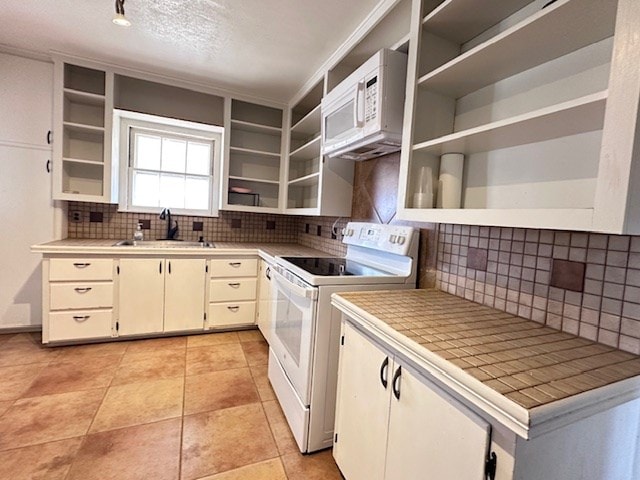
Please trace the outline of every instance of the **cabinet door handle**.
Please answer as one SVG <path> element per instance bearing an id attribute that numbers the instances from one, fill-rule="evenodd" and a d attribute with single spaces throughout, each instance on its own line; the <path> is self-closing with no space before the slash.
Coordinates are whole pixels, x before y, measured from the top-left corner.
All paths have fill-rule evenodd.
<path id="1" fill-rule="evenodd" d="M 238 306 L 228 306 L 227 309 L 235 313 L 235 312 L 239 312 L 237 311 L 241 308 Z"/>
<path id="2" fill-rule="evenodd" d="M 50 173 L 51 171 L 51 161 L 49 158 L 46 163 L 46 169 L 47 173 Z"/>
<path id="3" fill-rule="evenodd" d="M 389 357 L 386 357 L 381 366 L 380 371 L 380 380 L 382 384 L 386 391 L 388 384 L 388 373 Z"/>
<path id="4" fill-rule="evenodd" d="M 393 378 L 392 385 L 392 389 L 393 393 L 397 400 L 400 400 L 400 384 L 401 370 L 401 366 L 399 366 L 396 371 Z"/>
<path id="5" fill-rule="evenodd" d="M 86 315 L 84 316 L 73 316 L 74 321 L 83 322 L 89 319 L 90 317 L 90 315 Z"/>
<path id="6" fill-rule="evenodd" d="M 74 290 L 79 293 L 86 293 L 92 290 L 92 287 L 88 287 L 80 288 L 82 287 L 80 287 L 74 288 Z"/>
<path id="7" fill-rule="evenodd" d="M 159 273 L 162 274 L 162 261 L 160 261 L 159 266 Z"/>
<path id="8" fill-rule="evenodd" d="M 241 284 L 236 282 L 237 283 L 228 283 L 229 286 L 233 288 L 239 288 Z"/>
<path id="9" fill-rule="evenodd" d="M 50 129 L 47 133 L 46 140 L 49 145 L 52 143 L 52 132 Z"/>
<path id="10" fill-rule="evenodd" d="M 229 265 L 235 268 L 237 268 L 241 266 L 242 264 L 242 262 L 229 262 Z"/>
<path id="11" fill-rule="evenodd" d="M 169 260 L 168 265 L 168 273 L 171 274 L 171 263 Z"/>
<path id="12" fill-rule="evenodd" d="M 91 265 L 91 263 L 74 263 L 73 265 L 77 268 L 85 268 Z"/>
<path id="13" fill-rule="evenodd" d="M 266 278 L 269 280 L 271 280 L 271 272 L 270 267 L 267 267 L 265 274 Z"/>

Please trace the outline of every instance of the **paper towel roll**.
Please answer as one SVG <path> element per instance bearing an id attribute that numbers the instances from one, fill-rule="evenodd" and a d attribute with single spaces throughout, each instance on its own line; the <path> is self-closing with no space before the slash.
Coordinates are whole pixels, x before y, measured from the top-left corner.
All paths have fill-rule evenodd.
<path id="1" fill-rule="evenodd" d="M 416 191 L 413 196 L 413 208 L 433 208 L 433 190 L 432 169 L 426 166 L 422 166 L 419 171 L 416 187 Z"/>
<path id="2" fill-rule="evenodd" d="M 464 161 L 464 155 L 459 153 L 449 153 L 441 156 L 440 167 L 438 195 L 438 207 L 448 209 L 457 209 L 461 207 L 462 185 Z"/>

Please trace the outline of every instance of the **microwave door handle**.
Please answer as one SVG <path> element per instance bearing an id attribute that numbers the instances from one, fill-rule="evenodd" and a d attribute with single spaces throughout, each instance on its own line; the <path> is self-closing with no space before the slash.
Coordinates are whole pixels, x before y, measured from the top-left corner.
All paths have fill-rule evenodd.
<path id="1" fill-rule="evenodd" d="M 365 82 L 363 81 L 359 81 L 356 87 L 356 92 L 354 106 L 354 115 L 356 122 L 356 127 L 361 129 L 364 125 L 364 110 L 362 116 L 360 116 L 360 111 L 364 109 L 364 88 Z"/>
<path id="2" fill-rule="evenodd" d="M 272 272 L 274 280 L 281 285 L 290 291 L 298 297 L 309 298 L 313 300 L 316 296 L 316 289 L 312 287 L 308 288 L 303 287 L 293 283 L 289 281 L 277 271 L 273 270 Z"/>

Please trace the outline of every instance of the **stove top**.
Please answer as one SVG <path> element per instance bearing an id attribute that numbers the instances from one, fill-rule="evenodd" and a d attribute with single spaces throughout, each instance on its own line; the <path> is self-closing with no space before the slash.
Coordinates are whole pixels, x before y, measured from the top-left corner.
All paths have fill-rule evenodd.
<path id="1" fill-rule="evenodd" d="M 348 276 L 388 276 L 392 274 L 340 257 L 283 257 L 284 260 L 305 271 L 312 275 L 325 277 Z"/>

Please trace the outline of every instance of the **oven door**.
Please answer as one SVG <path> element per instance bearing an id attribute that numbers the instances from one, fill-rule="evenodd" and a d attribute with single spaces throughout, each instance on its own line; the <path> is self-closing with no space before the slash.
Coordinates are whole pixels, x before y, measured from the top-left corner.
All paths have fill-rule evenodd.
<path id="1" fill-rule="evenodd" d="M 364 86 L 364 82 L 359 82 L 350 90 L 346 91 L 343 95 L 327 104 L 323 109 L 322 115 L 323 119 L 323 154 L 329 154 L 338 149 L 342 148 L 346 145 L 358 140 L 364 136 L 365 115 L 364 106 L 365 108 L 364 97 L 365 91 Z"/>
<path id="2" fill-rule="evenodd" d="M 270 346 L 304 406 L 310 404 L 311 364 L 317 307 L 318 289 L 296 278 L 290 280 L 275 270 L 271 270 L 274 281 L 275 303 L 271 335 L 272 342 Z"/>

